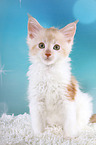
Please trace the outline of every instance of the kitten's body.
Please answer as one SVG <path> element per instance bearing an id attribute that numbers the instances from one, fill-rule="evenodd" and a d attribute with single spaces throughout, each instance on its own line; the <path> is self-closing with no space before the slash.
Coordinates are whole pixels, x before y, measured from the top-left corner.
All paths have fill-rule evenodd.
<path id="1" fill-rule="evenodd" d="M 71 49 L 73 39 L 72 35 L 72 41 L 64 37 L 56 28 L 53 33 L 53 28 L 47 29 L 41 28 L 41 26 L 37 23 L 36 19 L 34 23 L 34 18 L 31 17 L 29 20 L 29 25 L 30 23 L 34 29 L 35 31 L 35 27 L 36 25 L 36 30 L 38 30 L 38 34 L 34 35 L 30 25 L 28 27 L 29 33 L 28 40 L 28 44 L 30 48 L 30 59 L 33 63 L 29 68 L 28 74 L 29 82 L 28 96 L 29 102 L 29 106 L 32 122 L 32 126 L 34 133 L 35 134 L 39 134 L 37 133 L 43 132 L 47 124 L 52 125 L 61 125 L 63 129 L 64 135 L 64 137 L 76 137 L 82 128 L 86 125 L 87 125 L 92 114 L 92 108 L 91 97 L 90 97 L 86 94 L 81 92 L 78 84 L 74 77 L 72 76 L 71 71 L 69 53 Z M 57 52 L 52 49 L 54 44 L 55 44 L 59 43 L 61 48 L 66 47 Z M 38 45 L 38 43 L 43 41 L 46 45 L 45 50 L 39 50 Z M 49 52 L 50 50 L 51 56 L 48 56 Z M 61 41 L 65 38 L 64 42 Z M 46 54 L 47 52 L 47 56 L 46 58 Z"/>

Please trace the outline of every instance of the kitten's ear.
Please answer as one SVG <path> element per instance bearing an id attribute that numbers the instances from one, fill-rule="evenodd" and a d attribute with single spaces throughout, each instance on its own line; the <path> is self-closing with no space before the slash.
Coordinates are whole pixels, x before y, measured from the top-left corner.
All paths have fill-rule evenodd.
<path id="1" fill-rule="evenodd" d="M 34 38 L 35 34 L 39 32 L 38 31 L 42 29 L 43 27 L 39 24 L 37 20 L 28 14 L 28 34 L 29 38 L 32 38 L 30 39 Z"/>
<path id="2" fill-rule="evenodd" d="M 72 44 L 76 30 L 76 25 L 78 22 L 78 20 L 65 26 L 64 28 L 60 29 L 60 33 L 61 31 L 63 33 L 65 37 L 69 44 L 71 42 Z"/>

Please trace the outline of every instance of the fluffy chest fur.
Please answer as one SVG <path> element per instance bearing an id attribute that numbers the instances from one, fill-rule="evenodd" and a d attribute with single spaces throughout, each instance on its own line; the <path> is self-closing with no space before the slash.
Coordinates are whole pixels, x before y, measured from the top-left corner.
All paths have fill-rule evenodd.
<path id="1" fill-rule="evenodd" d="M 59 105 L 62 104 L 63 101 L 66 100 L 67 94 L 67 87 L 69 83 L 70 85 L 70 63 L 68 61 L 69 59 L 61 63 L 61 62 L 57 65 L 49 66 L 39 65 L 41 64 L 35 65 L 37 64 L 32 64 L 29 69 L 28 75 L 29 79 L 29 99 L 31 100 L 36 99 L 45 103 L 47 109 L 52 111 L 53 110 L 61 106 Z"/>

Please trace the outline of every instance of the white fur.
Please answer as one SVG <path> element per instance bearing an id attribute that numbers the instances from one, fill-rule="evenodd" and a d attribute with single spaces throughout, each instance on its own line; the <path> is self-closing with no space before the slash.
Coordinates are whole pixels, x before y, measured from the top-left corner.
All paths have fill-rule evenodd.
<path id="1" fill-rule="evenodd" d="M 29 68 L 28 74 L 29 80 L 29 87 L 28 92 L 29 96 L 29 105 L 32 122 L 32 127 L 36 135 L 41 132 L 43 132 L 47 124 L 52 125 L 61 125 L 63 128 L 65 137 L 73 137 L 77 136 L 80 130 L 86 125 L 87 125 L 92 114 L 92 107 L 91 98 L 86 94 L 81 92 L 78 86 L 77 96 L 76 94 L 75 100 L 71 101 L 66 97 L 67 89 L 66 91 L 66 86 L 69 84 L 71 77 L 70 58 L 65 58 L 67 59 L 62 60 L 57 63 L 53 65 L 45 65 L 42 63 L 37 63 L 39 62 L 32 64 Z"/>

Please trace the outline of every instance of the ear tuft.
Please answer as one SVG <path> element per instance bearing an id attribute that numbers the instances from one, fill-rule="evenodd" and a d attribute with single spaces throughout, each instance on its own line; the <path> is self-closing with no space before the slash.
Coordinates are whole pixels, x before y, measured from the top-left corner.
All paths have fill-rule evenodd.
<path id="1" fill-rule="evenodd" d="M 69 24 L 68 25 L 61 29 L 60 28 L 60 33 L 61 31 L 64 35 L 68 43 L 71 43 L 69 42 L 73 43 L 74 36 L 76 31 L 76 25 L 78 22 L 78 20 L 74 22 Z"/>
<path id="2" fill-rule="evenodd" d="M 27 12 L 28 18 L 29 19 L 31 17 L 33 17 L 28 13 Z"/>
<path id="3" fill-rule="evenodd" d="M 80 21 L 78 20 L 77 20 L 74 22 L 77 26 L 77 23 Z"/>
<path id="4" fill-rule="evenodd" d="M 30 39 L 31 37 L 31 39 L 35 37 L 36 33 L 38 33 L 38 31 L 40 31 L 43 27 L 39 24 L 37 20 L 30 15 L 28 13 L 28 35 Z"/>

